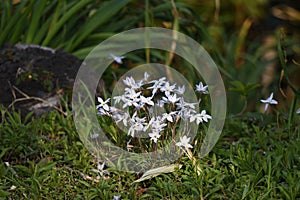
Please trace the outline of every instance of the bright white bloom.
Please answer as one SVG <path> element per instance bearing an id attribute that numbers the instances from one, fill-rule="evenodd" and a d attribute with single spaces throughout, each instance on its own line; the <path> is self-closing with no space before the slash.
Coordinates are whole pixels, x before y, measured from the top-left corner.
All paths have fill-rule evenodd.
<path id="1" fill-rule="evenodd" d="M 266 104 L 264 110 L 265 112 L 268 108 L 269 104 L 278 104 L 278 102 L 277 101 L 273 99 L 273 93 L 271 93 L 271 95 L 265 100 L 262 99 L 260 100 L 261 102 Z"/>
<path id="2" fill-rule="evenodd" d="M 300 114 L 300 107 L 296 112 L 296 114 Z"/>
<path id="3" fill-rule="evenodd" d="M 172 111 L 174 112 L 167 113 L 163 113 L 163 117 L 162 118 L 163 120 L 167 119 L 167 121 L 172 122 L 173 122 L 173 116 L 177 114 L 177 111 Z"/>
<path id="4" fill-rule="evenodd" d="M 196 91 L 202 94 L 208 94 L 208 90 L 207 92 L 208 86 L 206 85 L 205 87 L 202 82 L 199 82 L 198 86 L 196 83 Z"/>
<path id="5" fill-rule="evenodd" d="M 175 104 L 180 108 L 191 109 L 195 109 L 195 105 L 198 103 L 191 103 L 185 102 L 183 98 L 178 99 L 181 100 L 177 103 Z"/>
<path id="6" fill-rule="evenodd" d="M 175 94 L 172 95 L 170 94 L 165 96 L 167 96 L 167 99 L 166 97 L 162 97 L 162 100 L 166 102 L 169 102 L 174 104 L 176 102 L 180 100 L 181 99 L 176 97 L 178 96 Z"/>
<path id="7" fill-rule="evenodd" d="M 151 131 L 154 132 L 158 132 L 158 133 L 162 131 L 163 130 L 166 125 L 167 127 L 167 125 L 162 118 L 163 117 L 157 116 L 156 118 L 154 117 L 151 118 L 148 124 L 144 129 L 144 131 L 150 127 L 151 127 Z"/>
<path id="8" fill-rule="evenodd" d="M 169 81 L 168 83 L 167 81 L 160 89 L 163 93 L 164 91 L 166 96 L 170 95 L 171 92 L 175 92 L 174 91 L 176 84 L 170 85 Z"/>
<path id="9" fill-rule="evenodd" d="M 110 58 L 111 58 L 116 62 L 119 64 L 120 64 L 124 63 L 122 61 L 122 59 L 126 58 L 123 56 L 119 56 L 121 57 L 117 56 L 113 55 L 115 54 L 110 53 Z"/>
<path id="10" fill-rule="evenodd" d="M 206 114 L 206 110 L 202 110 L 201 113 L 196 113 L 198 114 L 191 115 L 190 120 L 190 122 L 192 122 L 196 120 L 197 125 L 198 124 L 204 122 L 202 121 L 207 122 L 208 122 L 208 119 L 212 119 L 212 117 L 210 115 Z"/>
<path id="11" fill-rule="evenodd" d="M 107 111 L 109 111 L 109 106 L 106 104 L 109 102 L 110 98 L 106 99 L 108 100 L 102 101 L 104 100 L 100 97 L 96 98 L 98 99 L 98 101 L 100 104 L 96 106 L 96 109 L 102 108 Z"/>
<path id="12" fill-rule="evenodd" d="M 159 132 L 155 132 L 147 134 L 149 135 L 150 139 L 151 140 L 156 143 L 158 142 L 156 141 L 160 138 L 161 134 L 160 136 Z"/>
<path id="13" fill-rule="evenodd" d="M 124 103 L 123 108 L 125 108 L 129 106 L 133 106 L 132 105 L 136 107 L 139 107 L 140 98 L 139 97 L 141 93 L 142 92 L 136 92 L 135 90 L 127 88 L 125 88 L 125 92 L 124 96 L 125 98 L 123 100 Z"/>
<path id="14" fill-rule="evenodd" d="M 190 140 L 190 136 L 188 139 L 187 136 L 184 135 L 183 137 L 180 137 L 180 142 L 178 142 L 177 141 L 176 146 L 187 148 L 193 148 L 193 147 L 190 143 L 189 145 Z"/>
<path id="15" fill-rule="evenodd" d="M 98 111 L 98 113 L 96 114 L 101 115 L 109 115 L 108 111 L 110 110 L 108 105 L 106 104 L 109 102 L 110 98 L 106 99 L 108 100 L 102 101 L 104 100 L 100 97 L 96 98 L 98 99 L 98 101 L 100 104 L 96 106 L 96 108 Z"/>
<path id="16" fill-rule="evenodd" d="M 166 77 L 163 77 L 158 80 L 153 80 L 148 83 L 154 83 L 153 86 L 148 87 L 147 89 L 152 89 L 152 96 L 154 96 L 154 95 L 157 91 L 159 89 L 166 83 Z"/>
<path id="17" fill-rule="evenodd" d="M 154 106 L 154 102 L 153 102 L 151 97 L 145 97 L 141 95 L 140 97 L 140 101 L 142 105 L 141 106 L 145 105 L 143 104 L 147 104 L 153 106 Z"/>
<path id="18" fill-rule="evenodd" d="M 136 82 L 134 78 L 132 77 L 126 77 L 125 81 L 124 79 L 123 82 L 124 84 L 132 88 L 129 89 L 139 89 L 143 84 L 143 82 L 141 81 Z"/>
<path id="19" fill-rule="evenodd" d="M 135 112 L 130 120 L 129 120 L 131 125 L 128 131 L 128 135 L 132 135 L 130 136 L 134 137 L 135 132 L 143 131 L 144 129 L 144 125 L 146 125 L 146 118 L 140 118 L 137 116 L 137 112 Z"/>

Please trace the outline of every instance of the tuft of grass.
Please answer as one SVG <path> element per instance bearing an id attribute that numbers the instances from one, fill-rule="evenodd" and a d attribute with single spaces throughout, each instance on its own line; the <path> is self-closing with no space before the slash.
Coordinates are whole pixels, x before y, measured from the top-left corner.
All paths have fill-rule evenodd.
<path id="1" fill-rule="evenodd" d="M 109 174 L 102 177 L 92 171 L 97 168 L 97 160 L 89 153 L 80 140 L 75 130 L 70 111 L 67 118 L 57 111 L 53 111 L 48 115 L 26 123 L 21 121 L 20 114 L 16 112 L 11 113 L 0 123 L 0 134 L 1 138 L 0 145 L 0 197 L 16 199 L 58 199 L 63 198 L 72 199 L 76 198 L 95 199 L 112 199 L 116 195 L 121 195 L 123 199 L 296 199 L 300 198 L 300 187 L 298 183 L 300 176 L 300 152 L 299 127 L 293 127 L 293 135 L 288 134 L 286 126 L 288 119 L 282 119 L 283 123 L 279 126 L 274 123 L 262 123 L 260 114 L 256 114 L 240 117 L 229 118 L 221 138 L 211 153 L 203 159 L 197 161 L 201 166 L 203 170 L 200 175 L 190 160 L 185 156 L 176 162 L 182 164 L 182 168 L 176 170 L 172 173 L 160 175 L 154 178 L 137 183 L 133 183 L 141 175 L 128 173 L 106 168 Z"/>

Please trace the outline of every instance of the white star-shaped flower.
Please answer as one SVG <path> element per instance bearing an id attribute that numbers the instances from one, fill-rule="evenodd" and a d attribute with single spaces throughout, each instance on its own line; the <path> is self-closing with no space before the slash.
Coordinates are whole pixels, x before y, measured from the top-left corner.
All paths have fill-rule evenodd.
<path id="1" fill-rule="evenodd" d="M 153 97 L 155 93 L 156 95 L 157 90 L 158 90 L 166 83 L 165 79 L 166 81 L 166 77 L 163 77 L 158 80 L 154 80 L 148 82 L 150 83 L 152 83 L 154 84 L 146 89 L 152 89 L 152 95 Z"/>
<path id="2" fill-rule="evenodd" d="M 206 110 L 202 110 L 201 113 L 196 113 L 198 114 L 191 115 L 190 120 L 190 122 L 192 122 L 196 120 L 196 124 L 199 124 L 203 122 L 204 120 L 204 122 L 208 122 L 208 119 L 212 119 L 212 117 L 210 115 L 206 114 Z"/>
<path id="3" fill-rule="evenodd" d="M 300 114 L 300 107 L 296 112 L 296 114 Z"/>
<path id="4" fill-rule="evenodd" d="M 155 132 L 147 134 L 149 135 L 150 139 L 151 140 L 156 143 L 158 142 L 156 141 L 160 138 L 161 134 L 160 136 L 159 132 Z"/>
<path id="5" fill-rule="evenodd" d="M 122 59 L 126 58 L 123 56 L 115 56 L 114 54 L 110 53 L 110 58 L 111 58 L 116 62 L 119 64 L 120 64 L 124 63 L 122 61 Z"/>
<path id="6" fill-rule="evenodd" d="M 177 114 L 177 111 L 172 111 L 174 112 L 167 113 L 163 113 L 163 119 L 162 117 L 163 120 L 167 119 L 167 121 L 172 122 L 173 122 L 173 116 Z"/>
<path id="7" fill-rule="evenodd" d="M 109 106 L 106 104 L 109 102 L 110 98 L 108 98 L 108 99 L 104 101 L 101 97 L 96 98 L 98 99 L 98 101 L 100 104 L 96 106 L 97 111 L 98 109 L 98 114 L 101 115 L 109 115 L 108 111 L 110 110 Z"/>
<path id="8" fill-rule="evenodd" d="M 144 97 L 142 94 L 140 97 L 140 101 L 142 105 L 147 104 L 153 106 L 154 106 L 154 102 L 153 102 L 151 97 Z"/>
<path id="9" fill-rule="evenodd" d="M 208 86 L 206 85 L 205 87 L 202 82 L 199 82 L 198 86 L 196 83 L 196 91 L 202 94 L 208 94 L 208 90 L 207 92 Z"/>
<path id="10" fill-rule="evenodd" d="M 176 84 L 170 85 L 169 81 L 168 83 L 167 81 L 160 89 L 163 93 L 164 91 L 166 96 L 170 95 L 171 92 L 175 92 L 174 91 Z"/>
<path id="11" fill-rule="evenodd" d="M 181 99 L 176 97 L 178 96 L 175 94 L 172 95 L 170 94 L 165 96 L 167 96 L 167 99 L 166 97 L 162 97 L 162 100 L 166 102 L 170 102 L 174 104 L 176 102 L 180 100 Z"/>
<path id="12" fill-rule="evenodd" d="M 264 110 L 265 112 L 268 108 L 269 104 L 278 104 L 278 102 L 277 101 L 273 99 L 273 91 L 270 96 L 265 100 L 261 99 L 260 101 L 265 104 L 266 104 Z"/>
<path id="13" fill-rule="evenodd" d="M 190 136 L 188 139 L 188 137 L 184 135 L 183 137 L 180 137 L 180 142 L 178 142 L 177 141 L 176 146 L 187 148 L 193 148 L 193 147 L 190 143 L 189 145 L 190 140 Z"/>

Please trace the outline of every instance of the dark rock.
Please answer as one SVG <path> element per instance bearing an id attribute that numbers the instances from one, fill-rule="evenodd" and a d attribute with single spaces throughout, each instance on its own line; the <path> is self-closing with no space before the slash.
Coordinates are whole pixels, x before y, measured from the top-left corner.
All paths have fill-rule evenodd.
<path id="1" fill-rule="evenodd" d="M 71 94 L 72 89 L 75 78 L 82 61 L 69 53 L 62 50 L 56 50 L 46 47 L 35 45 L 19 44 L 15 46 L 7 45 L 0 47 L 0 84 L 1 88 L 0 97 L 0 103 L 6 107 L 20 109 L 23 114 L 33 110 L 37 116 L 50 110 L 59 103 L 59 96 L 62 94 Z"/>

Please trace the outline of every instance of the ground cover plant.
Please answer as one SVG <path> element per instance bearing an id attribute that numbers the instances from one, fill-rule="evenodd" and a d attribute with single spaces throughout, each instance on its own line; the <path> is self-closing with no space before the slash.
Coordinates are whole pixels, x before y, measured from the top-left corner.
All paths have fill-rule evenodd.
<path id="1" fill-rule="evenodd" d="M 14 1 L 4 0 L 1 4 L 1 25 L 0 45 L 22 43 L 29 43 L 63 49 L 82 59 L 100 42 L 113 34 L 136 27 L 155 26 L 177 30 L 188 35 L 204 46 L 216 63 L 224 81 L 228 103 L 228 110 L 223 131 L 217 143 L 209 154 L 201 159 L 197 156 L 201 146 L 201 142 L 211 118 L 209 92 L 202 78 L 189 64 L 179 57 L 168 52 L 147 49 L 120 56 L 110 55 L 115 62 L 104 72 L 102 89 L 95 98 L 95 110 L 99 115 L 99 120 L 112 141 L 127 151 L 154 151 L 168 140 L 173 141 L 175 145 L 185 151 L 183 155 L 158 173 L 147 176 L 142 173 L 133 173 L 114 169 L 87 150 L 75 128 L 69 95 L 62 96 L 60 108 L 40 117 L 35 117 L 33 111 L 25 116 L 17 111 L 9 110 L 1 104 L 0 139 L 0 199 L 300 199 L 300 123 L 299 54 L 299 12 L 295 6 L 286 4 L 273 5 L 274 1 L 252 1 L 248 3 L 237 1 L 201 3 L 197 1 L 170 1 L 158 0 L 141 2 L 137 1 Z M 158 62 L 171 66 L 187 78 L 200 97 L 199 112 L 190 111 L 187 122 L 204 125 L 196 132 L 195 140 L 189 140 L 188 134 L 173 136 L 177 117 L 185 117 L 183 110 L 179 110 L 176 106 L 185 101 L 179 97 L 184 89 L 181 84 L 170 83 L 162 77 L 160 81 L 143 72 L 142 79 L 137 80 L 127 75 L 121 80 L 128 89 L 114 99 L 109 99 L 117 81 L 129 70 L 142 63 Z M 148 116 L 151 105 L 163 103 L 168 112 L 154 118 Z M 269 17 L 265 14 L 264 9 L 270 9 L 282 26 L 267 27 Z M 129 134 L 122 134 L 114 126 L 113 118 L 124 126 L 128 125 Z M 140 141 L 133 136 L 146 127 L 149 138 Z M 124 106 L 131 109 L 128 114 L 120 111 Z M 245 11 L 233 13 L 235 9 Z M 262 27 L 269 29 L 261 33 Z"/>

